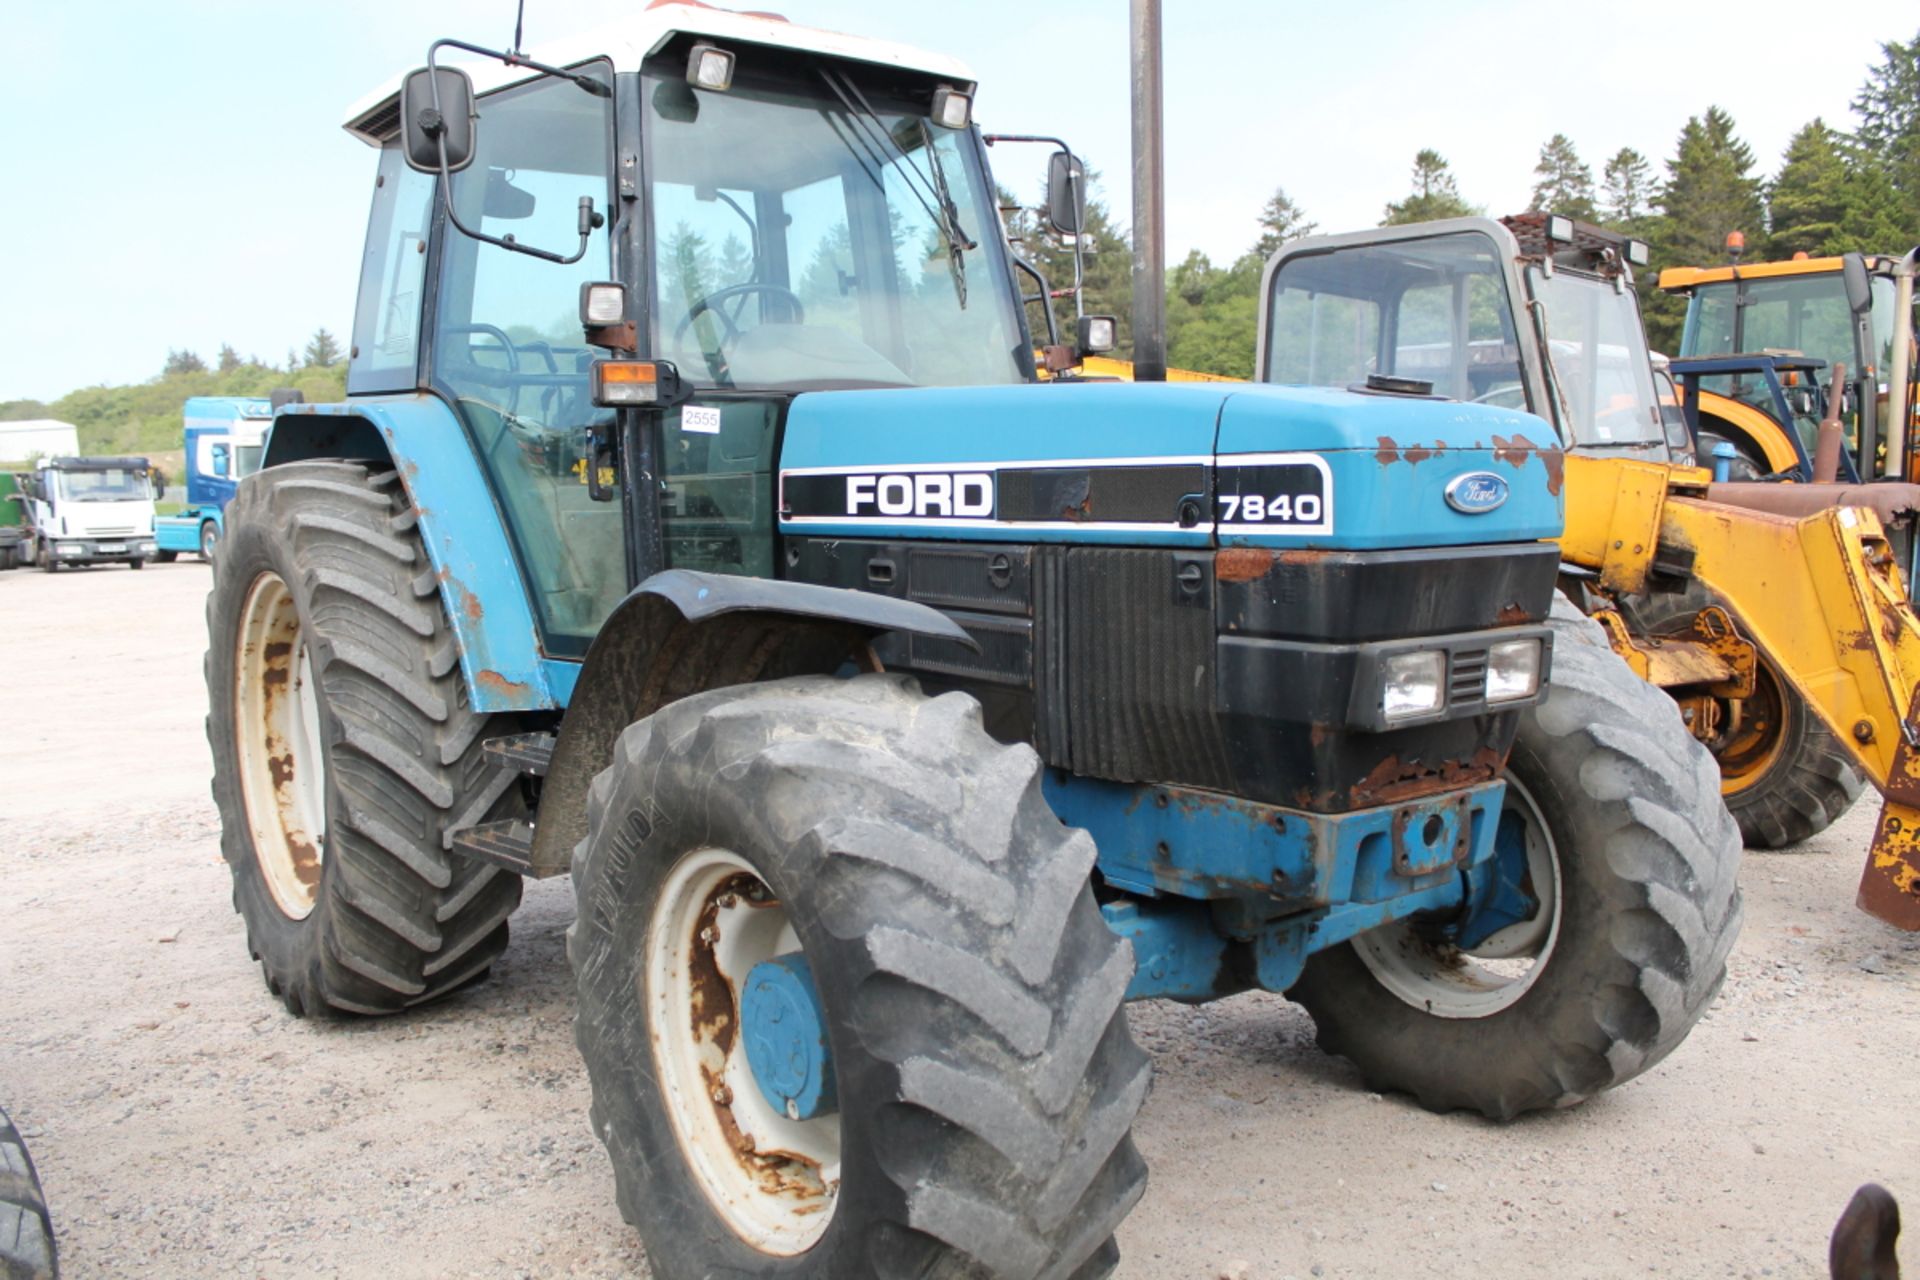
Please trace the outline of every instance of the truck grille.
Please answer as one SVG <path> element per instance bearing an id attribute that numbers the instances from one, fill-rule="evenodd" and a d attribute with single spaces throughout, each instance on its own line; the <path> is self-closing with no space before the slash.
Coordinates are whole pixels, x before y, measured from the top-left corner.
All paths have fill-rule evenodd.
<path id="1" fill-rule="evenodd" d="M 1449 705 L 1477 702 L 1484 700 L 1488 653 L 1485 649 L 1455 651 L 1449 678 Z"/>
<path id="2" fill-rule="evenodd" d="M 123 538 L 133 536 L 136 531 L 134 526 L 125 526 L 127 527 L 97 528 L 89 531 L 85 536 L 98 539 Z"/>

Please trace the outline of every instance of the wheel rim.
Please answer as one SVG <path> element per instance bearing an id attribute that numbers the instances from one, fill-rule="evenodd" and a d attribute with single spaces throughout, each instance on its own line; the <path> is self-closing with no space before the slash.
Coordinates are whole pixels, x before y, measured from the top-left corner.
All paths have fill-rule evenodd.
<path id="1" fill-rule="evenodd" d="M 1781 757 L 1791 728 L 1791 704 L 1782 694 L 1780 682 L 1766 661 L 1757 665 L 1754 696 L 1738 702 L 1739 726 L 1722 742 L 1709 744 L 1721 769 L 1723 795 L 1732 796 L 1749 789 L 1766 777 Z M 1736 709 L 1735 704 L 1723 703 L 1728 714 Z"/>
<path id="2" fill-rule="evenodd" d="M 204 559 L 210 559 L 215 545 L 218 540 L 218 532 L 215 526 L 209 522 L 202 526 L 200 541 L 200 553 Z"/>
<path id="3" fill-rule="evenodd" d="M 1520 1000 L 1544 972 L 1556 944 L 1562 913 L 1560 863 L 1556 844 L 1536 802 L 1517 779 L 1508 776 L 1503 816 L 1517 816 L 1526 859 L 1528 887 L 1544 908 L 1530 920 L 1500 930 L 1469 951 L 1437 939 L 1407 920 L 1361 934 L 1353 943 L 1357 955 L 1380 984 L 1404 1002 L 1439 1017 L 1454 1019 L 1482 1018 L 1500 1012 Z"/>
<path id="4" fill-rule="evenodd" d="M 755 964 L 802 951 L 786 911 L 751 865 L 730 851 L 706 847 L 684 855 L 668 876 L 648 929 L 645 960 L 645 999 L 661 1096 L 688 1168 L 716 1211 L 743 1242 L 764 1253 L 788 1257 L 807 1251 L 821 1238 L 833 1216 L 839 1188 L 841 1132 L 838 1114 L 798 1121 L 776 1110 L 761 1093 L 740 1040 L 740 992 Z"/>
<path id="5" fill-rule="evenodd" d="M 243 606 L 236 644 L 234 707 L 239 780 L 255 853 L 268 891 L 283 914 L 298 921 L 310 914 L 316 904 L 324 857 L 326 765 L 321 743 L 321 722 L 310 651 L 291 589 L 271 571 L 254 580 Z"/>

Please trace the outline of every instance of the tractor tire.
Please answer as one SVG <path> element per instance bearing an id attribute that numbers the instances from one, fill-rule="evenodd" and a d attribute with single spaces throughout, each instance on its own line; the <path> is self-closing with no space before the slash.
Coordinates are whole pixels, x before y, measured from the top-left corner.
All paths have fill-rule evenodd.
<path id="1" fill-rule="evenodd" d="M 1035 752 L 991 740 L 974 699 L 954 692 L 931 700 L 899 676 L 803 677 L 712 691 L 681 700 L 627 729 L 589 795 L 589 833 L 573 855 L 577 915 L 567 942 L 578 985 L 576 1037 L 592 1082 L 592 1125 L 610 1152 L 620 1207 L 660 1276 L 1074 1278 L 1105 1276 L 1118 1261 L 1114 1230 L 1144 1190 L 1146 1172 L 1129 1132 L 1150 1083 L 1150 1064 L 1130 1035 L 1121 1001 L 1134 971 L 1131 948 L 1106 927 L 1088 885 L 1096 850 L 1085 832 L 1061 825 L 1042 798 Z M 765 1024 L 741 1014 L 738 970 L 798 951 L 810 973 L 812 1047 L 828 1044 L 836 1087 L 825 1119 L 770 1101 L 737 1044 Z"/>
<path id="2" fill-rule="evenodd" d="M 1762 654 L 1756 700 L 1768 718 L 1766 732 L 1750 741 L 1736 741 L 1716 757 L 1721 765 L 1723 795 L 1748 847 L 1772 850 L 1797 844 L 1827 828 L 1858 799 L 1864 784 L 1848 753 L 1799 693 Z M 1638 613 L 1654 635 L 1684 634 L 1702 607 L 1728 604 L 1695 581 L 1683 592 L 1640 599 Z"/>
<path id="3" fill-rule="evenodd" d="M 208 735 L 214 761 L 213 794 L 223 823 L 222 850 L 233 874 L 233 900 L 269 989 L 295 1015 L 386 1014 L 435 999 L 483 975 L 508 944 L 507 920 L 521 897 L 519 876 L 449 852 L 452 830 L 525 810 L 516 775 L 486 760 L 481 744 L 503 720 L 469 710 L 452 631 L 398 474 L 348 462 L 317 461 L 272 468 L 243 480 L 232 503 L 208 601 Z"/>
<path id="4" fill-rule="evenodd" d="M 4 1110 L 0 1110 L 0 1280 L 53 1280 L 58 1274 L 56 1244 L 46 1200 L 33 1162 L 20 1135 Z"/>
<path id="5" fill-rule="evenodd" d="M 1430 1110 L 1468 1109 L 1501 1121 L 1535 1109 L 1571 1106 L 1646 1071 L 1678 1046 L 1717 995 L 1743 913 L 1736 877 L 1741 850 L 1738 831 L 1720 798 L 1717 768 L 1659 691 L 1639 679 L 1610 648 L 1600 628 L 1558 596 L 1550 622 L 1555 631 L 1551 683 L 1543 702 L 1525 711 L 1508 767 L 1508 798 L 1500 839 L 1521 841 L 1531 887 L 1546 907 L 1503 947 L 1463 953 L 1414 922 L 1378 929 L 1312 958 L 1290 995 L 1312 1014 L 1322 1048 L 1353 1061 L 1372 1089 L 1408 1092 Z"/>

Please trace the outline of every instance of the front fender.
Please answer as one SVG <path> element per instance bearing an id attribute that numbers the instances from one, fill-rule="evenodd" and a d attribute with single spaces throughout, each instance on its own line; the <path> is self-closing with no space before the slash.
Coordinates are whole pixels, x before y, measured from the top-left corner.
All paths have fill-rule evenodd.
<path id="1" fill-rule="evenodd" d="M 958 624 L 929 606 L 902 599 L 820 585 L 669 569 L 644 581 L 617 606 L 595 638 L 572 693 L 543 785 L 531 861 L 534 876 L 566 870 L 573 846 L 586 834 L 586 795 L 594 776 L 609 764 L 615 739 L 626 726 L 671 702 L 708 689 L 794 675 L 834 672 L 860 653 L 874 636 L 892 630 L 978 646 Z"/>
<path id="2" fill-rule="evenodd" d="M 550 663 L 541 653 L 536 618 L 498 505 L 467 433 L 454 411 L 438 397 L 417 393 L 399 396 L 359 398 L 343 403 L 285 405 L 277 413 L 265 443 L 263 466 L 324 456 L 389 462 L 397 471 L 413 505 L 426 553 L 456 638 L 461 669 L 472 708 L 485 713 L 558 709 L 568 692 L 558 674 L 572 664 Z"/>

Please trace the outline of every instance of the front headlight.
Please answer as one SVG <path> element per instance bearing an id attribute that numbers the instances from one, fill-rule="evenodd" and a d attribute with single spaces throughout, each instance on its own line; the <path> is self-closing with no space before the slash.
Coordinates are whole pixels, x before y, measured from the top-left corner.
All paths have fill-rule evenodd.
<path id="1" fill-rule="evenodd" d="M 149 553 L 154 552 L 157 548 L 157 544 L 151 540 L 139 542 L 137 549 L 142 552 Z"/>
<path id="2" fill-rule="evenodd" d="M 1532 696 L 1539 690 L 1542 662 L 1542 646 L 1539 638 L 1527 638 L 1496 643 L 1489 648 L 1486 681 L 1486 701 L 1490 703 L 1510 701 Z"/>
<path id="3" fill-rule="evenodd" d="M 1446 654 L 1435 649 L 1394 654 L 1382 661 L 1383 689 L 1382 712 L 1384 719 L 1390 722 L 1440 710 L 1444 704 L 1446 664 Z"/>

